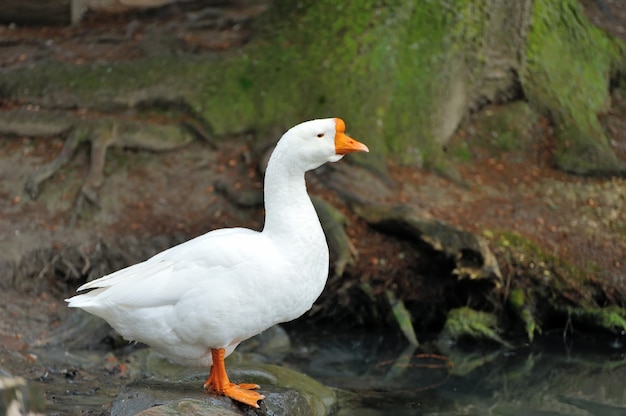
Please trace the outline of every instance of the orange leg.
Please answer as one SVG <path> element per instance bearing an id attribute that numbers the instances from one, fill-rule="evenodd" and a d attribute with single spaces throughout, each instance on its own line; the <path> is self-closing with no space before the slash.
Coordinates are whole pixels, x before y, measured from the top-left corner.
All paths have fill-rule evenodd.
<path id="1" fill-rule="evenodd" d="M 256 408 L 260 408 L 256 401 L 263 400 L 265 396 L 250 390 L 259 388 L 261 386 L 254 384 L 239 384 L 231 383 L 226 372 L 224 361 L 225 351 L 222 347 L 221 349 L 211 349 L 213 364 L 211 368 L 209 376 L 204 384 L 204 388 L 208 391 L 227 396 L 234 400 L 241 402 Z"/>

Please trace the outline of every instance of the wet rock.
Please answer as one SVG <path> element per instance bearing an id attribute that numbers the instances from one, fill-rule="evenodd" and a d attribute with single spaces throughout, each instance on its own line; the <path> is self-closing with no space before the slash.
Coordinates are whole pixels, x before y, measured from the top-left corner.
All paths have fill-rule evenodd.
<path id="1" fill-rule="evenodd" d="M 234 402 L 229 398 L 205 393 L 202 385 L 208 373 L 208 369 L 199 373 L 197 369 L 187 369 L 162 362 L 152 355 L 148 371 L 153 374 L 153 378 L 134 382 L 125 387 L 112 405 L 111 416 L 132 414 L 153 415 L 184 414 L 213 415 L 245 415 L 249 414 L 274 415 L 327 415 L 334 408 L 336 399 L 334 392 L 307 376 L 289 369 L 266 364 L 231 365 L 228 371 L 232 380 L 236 382 L 242 381 L 257 383 L 261 386 L 259 391 L 267 397 L 259 403 L 260 409 L 254 410 L 248 406 Z"/>
<path id="2" fill-rule="evenodd" d="M 0 414 L 10 416 L 30 415 L 34 416 L 42 414 L 44 406 L 44 400 L 43 395 L 38 388 L 27 384 L 26 380 L 20 377 L 13 377 L 0 368 Z"/>
<path id="3" fill-rule="evenodd" d="M 217 406 L 210 403 L 199 400 L 185 399 L 179 401 L 153 407 L 136 414 L 142 416 L 175 416 L 183 414 L 200 416 L 204 415 L 209 416 L 234 416 L 241 415 L 241 412 L 234 411 Z M 129 413 L 120 413 L 123 414 L 131 414 Z"/>
<path id="4" fill-rule="evenodd" d="M 276 388 L 278 389 L 271 391 L 264 390 L 265 399 L 259 403 L 260 409 L 252 409 L 251 407 L 233 402 L 230 398 L 214 396 L 201 399 L 193 399 L 185 398 L 177 400 L 162 402 L 149 393 L 139 391 L 123 392 L 113 406 L 111 416 L 137 415 L 148 416 L 173 415 L 206 415 L 210 416 L 221 415 L 225 416 L 236 415 L 314 415 L 307 401 L 297 392 L 293 390 Z"/>
<path id="5" fill-rule="evenodd" d="M 70 364 L 86 375 L 90 371 L 104 371 L 108 374 L 120 374 L 112 397 L 117 396 L 111 407 L 111 415 L 208 414 L 212 415 L 247 414 L 245 405 L 234 404 L 231 399 L 207 394 L 202 387 L 210 368 L 192 368 L 175 365 L 153 349 L 141 348 L 122 340 L 103 320 L 81 312 L 76 312 L 54 336 L 41 343 L 45 348 L 37 350 L 40 361 L 50 368 L 65 368 Z M 301 373 L 264 363 L 282 361 L 292 346 L 288 334 L 278 325 L 244 342 L 236 352 L 228 358 L 228 373 L 235 382 L 257 382 L 266 398 L 261 404 L 262 414 L 326 415 L 336 405 L 334 392 Z M 117 350 L 120 355 L 119 359 L 111 353 L 102 358 L 102 348 L 110 346 L 111 340 L 120 338 L 125 348 Z M 85 356 L 81 348 L 96 348 L 100 352 L 93 356 Z M 99 386 L 98 394 L 106 401 L 111 391 Z M 73 353 L 65 350 L 68 346 L 79 349 Z M 63 349 L 55 348 L 54 345 L 61 345 Z"/>
<path id="6" fill-rule="evenodd" d="M 153 407 L 160 407 L 162 403 L 157 401 L 151 394 L 141 391 L 137 391 L 127 387 L 118 396 L 111 409 L 111 416 L 122 415 L 135 415 Z"/>

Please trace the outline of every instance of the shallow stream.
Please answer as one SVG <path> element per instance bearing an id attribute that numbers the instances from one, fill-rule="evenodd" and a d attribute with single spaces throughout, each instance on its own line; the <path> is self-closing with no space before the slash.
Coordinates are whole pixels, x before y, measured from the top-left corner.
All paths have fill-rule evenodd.
<path id="1" fill-rule="evenodd" d="M 446 355 L 448 362 L 426 355 L 420 350 L 407 347 L 405 343 L 392 337 L 363 334 L 305 335 L 294 337 L 293 353 L 285 359 L 287 363 L 326 384 L 355 393 L 345 396 L 338 414 L 342 416 L 355 415 L 553 415 L 626 415 L 626 349 L 623 335 L 615 337 L 596 336 L 576 337 L 555 333 L 540 338 L 532 346 L 511 350 L 473 344 L 464 348 L 437 346 L 438 352 Z"/>
<path id="2" fill-rule="evenodd" d="M 389 335 L 365 333 L 290 332 L 290 347 L 277 349 L 269 353 L 251 353 L 264 362 L 272 362 L 300 371 L 337 390 L 339 403 L 336 414 L 340 416 L 417 415 L 562 415 L 601 416 L 626 415 L 626 350 L 624 335 L 615 337 L 591 336 L 577 338 L 556 333 L 543 336 L 532 345 L 513 350 L 497 348 L 492 345 L 441 346 L 430 345 L 417 349 L 411 347 L 401 338 Z M 10 370 L 46 392 L 47 414 L 107 415 L 121 388 L 133 380 L 151 378 L 150 368 L 144 365 L 150 359 L 146 349 L 138 351 L 131 346 L 117 354 L 103 351 L 68 351 L 46 348 L 31 351 L 38 356 L 34 363 L 13 362 Z M 242 351 L 255 350 L 242 344 Z M 426 354 L 431 350 L 441 355 Z"/>

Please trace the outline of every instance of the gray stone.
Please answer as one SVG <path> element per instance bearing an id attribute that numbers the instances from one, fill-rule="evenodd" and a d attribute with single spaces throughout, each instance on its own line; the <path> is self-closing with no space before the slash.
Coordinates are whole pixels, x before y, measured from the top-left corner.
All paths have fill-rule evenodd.
<path id="1" fill-rule="evenodd" d="M 11 376 L 2 371 L 0 374 L 0 415 L 15 416 L 26 415 L 30 415 L 34 416 L 40 414 L 44 407 L 44 400 L 42 392 L 36 387 L 28 385 L 25 379 Z"/>
<path id="2" fill-rule="evenodd" d="M 137 414 L 148 415 L 189 414 L 206 415 L 238 415 L 255 414 L 268 415 L 321 416 L 329 414 L 334 409 L 336 401 L 335 393 L 308 376 L 289 369 L 267 364 L 249 364 L 245 366 L 231 366 L 228 373 L 234 382 L 247 382 L 258 383 L 261 387 L 259 391 L 267 397 L 259 402 L 260 410 L 233 401 L 229 398 L 206 393 L 202 386 L 208 371 L 200 373 L 196 370 L 183 369 L 173 365 L 164 365 L 159 367 L 153 378 L 134 382 L 125 387 L 112 405 L 111 416 L 117 416 Z M 156 371 L 155 356 L 147 358 L 152 362 L 151 369 Z"/>

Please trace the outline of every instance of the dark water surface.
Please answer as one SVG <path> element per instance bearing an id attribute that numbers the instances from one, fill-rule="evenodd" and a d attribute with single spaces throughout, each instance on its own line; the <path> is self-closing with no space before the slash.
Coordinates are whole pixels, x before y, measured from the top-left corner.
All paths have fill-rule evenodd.
<path id="1" fill-rule="evenodd" d="M 306 373 L 321 382 L 337 389 L 339 399 L 338 416 L 420 415 L 494 415 L 609 416 L 626 415 L 626 351 L 624 335 L 613 336 L 564 337 L 559 333 L 542 336 L 530 346 L 509 350 L 489 344 L 481 345 L 473 342 L 463 346 L 434 344 L 412 349 L 402 337 L 370 333 L 314 332 L 290 331 L 291 347 L 276 354 L 265 354 L 262 359 Z M 46 392 L 47 414 L 107 415 L 121 388 L 134 380 L 152 377 L 149 350 L 139 350 L 129 347 L 127 352 L 114 354 L 104 351 L 65 351 L 61 349 L 42 349 L 35 352 L 38 356 L 37 362 L 26 369 L 13 366 L 12 373 L 21 376 Z M 173 367 L 167 370 L 172 380 L 186 376 L 187 371 L 204 373 L 205 369 L 190 370 Z M 252 350 L 242 344 L 242 350 Z"/>
<path id="2" fill-rule="evenodd" d="M 338 415 L 515 415 L 598 415 L 602 416 L 626 415 L 626 350 L 624 334 L 613 337 L 601 336 L 574 337 L 557 333 L 540 337 L 533 345 L 511 350 L 475 343 L 463 346 L 428 345 L 414 350 L 400 338 L 371 334 L 335 334 L 303 333 L 292 336 L 292 351 L 285 359 L 285 364 L 310 375 L 323 383 L 350 392 L 344 395 Z M 448 362 L 424 355 L 424 350 L 434 350 L 448 358 Z"/>

